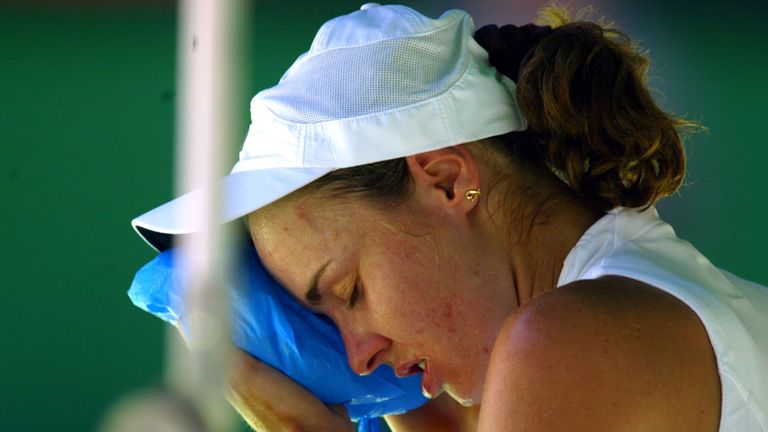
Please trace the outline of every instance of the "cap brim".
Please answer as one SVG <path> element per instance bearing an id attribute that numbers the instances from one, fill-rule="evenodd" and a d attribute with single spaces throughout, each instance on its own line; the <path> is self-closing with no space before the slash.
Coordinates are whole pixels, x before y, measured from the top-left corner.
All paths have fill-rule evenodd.
<path id="1" fill-rule="evenodd" d="M 273 168 L 269 169 L 243 171 L 230 174 L 222 179 L 221 190 L 224 203 L 221 218 L 222 223 L 230 222 L 260 208 L 265 206 L 300 188 L 330 172 L 333 168 Z M 202 228 L 203 221 L 201 216 L 202 201 L 205 195 L 202 190 L 195 190 L 151 210 L 132 220 L 132 226 L 143 239 L 156 250 L 162 251 L 172 247 L 172 239 L 174 235 L 194 233 Z"/>

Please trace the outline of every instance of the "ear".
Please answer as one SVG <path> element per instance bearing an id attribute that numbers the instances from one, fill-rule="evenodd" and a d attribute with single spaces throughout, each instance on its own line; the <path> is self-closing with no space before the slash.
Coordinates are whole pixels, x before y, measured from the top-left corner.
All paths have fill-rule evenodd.
<path id="1" fill-rule="evenodd" d="M 468 200 L 465 195 L 468 190 L 480 188 L 480 172 L 478 162 L 469 150 L 463 145 L 459 145 L 406 157 L 407 165 L 414 184 L 414 192 L 415 198 L 461 213 L 467 213 L 474 208 L 479 200 Z"/>

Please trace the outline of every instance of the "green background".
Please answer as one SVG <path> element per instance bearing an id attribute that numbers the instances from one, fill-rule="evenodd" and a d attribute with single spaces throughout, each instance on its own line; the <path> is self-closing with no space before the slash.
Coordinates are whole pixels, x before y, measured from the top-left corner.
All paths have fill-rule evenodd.
<path id="1" fill-rule="evenodd" d="M 136 270 L 154 254 L 133 232 L 130 219 L 172 197 L 175 85 L 176 10 L 170 2 L 37 2 L 0 5 L 0 188 L 2 199 L 0 290 L 0 430 L 43 431 L 94 431 L 107 408 L 123 394 L 160 381 L 163 364 L 163 323 L 131 305 L 125 293 Z M 648 48 L 654 60 L 652 84 L 665 107 L 703 123 L 710 130 L 687 143 L 690 162 L 687 186 L 660 205 L 661 216 L 673 223 L 681 237 L 688 239 L 721 267 L 764 284 L 768 282 L 765 252 L 768 235 L 768 197 L 764 169 L 768 161 L 768 93 L 765 86 L 768 7 L 766 1 L 660 2 L 593 2 Z M 254 8 L 252 41 L 243 59 L 248 76 L 242 100 L 242 131 L 246 128 L 248 100 L 259 89 L 272 85 L 297 55 L 305 50 L 318 26 L 328 18 L 356 9 L 358 1 L 259 1 Z M 477 24 L 531 21 L 536 2 L 491 1 L 405 1 L 434 16 L 448 7 L 462 7 L 475 15 Z M 228 143 L 234 155 L 239 143 Z"/>

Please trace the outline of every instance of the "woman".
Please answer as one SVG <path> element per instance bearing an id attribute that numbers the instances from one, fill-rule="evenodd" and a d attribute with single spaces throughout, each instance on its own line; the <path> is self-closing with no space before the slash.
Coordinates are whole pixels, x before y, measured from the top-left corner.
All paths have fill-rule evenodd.
<path id="1" fill-rule="evenodd" d="M 679 188 L 685 173 L 679 131 L 693 125 L 658 109 L 644 84 L 648 61 L 622 33 L 587 22 L 570 23 L 563 10 L 548 7 L 541 15 L 548 27 L 485 27 L 473 33 L 471 17 L 454 10 L 433 21 L 406 7 L 366 5 L 362 10 L 324 24 L 308 53 L 298 59 L 274 88 L 259 93 L 252 102 L 252 124 L 238 162 L 225 183 L 233 200 L 225 210 L 227 219 L 245 218 L 258 254 L 271 274 L 306 306 L 333 319 L 342 334 L 351 368 L 362 375 L 388 363 L 400 376 L 423 372 L 422 389 L 432 400 L 420 409 L 386 419 L 394 430 L 571 431 L 585 430 L 766 431 L 768 406 L 768 322 L 761 311 L 768 307 L 768 290 L 717 269 L 658 218 L 652 204 Z M 232 402 L 253 426 L 267 430 L 344 430 L 352 427 L 342 408 L 326 406 L 290 379 L 245 355 L 232 381 Z M 169 235 L 191 229 L 182 210 L 194 195 L 180 198 L 133 221 L 136 228 L 152 245 L 163 247 Z"/>

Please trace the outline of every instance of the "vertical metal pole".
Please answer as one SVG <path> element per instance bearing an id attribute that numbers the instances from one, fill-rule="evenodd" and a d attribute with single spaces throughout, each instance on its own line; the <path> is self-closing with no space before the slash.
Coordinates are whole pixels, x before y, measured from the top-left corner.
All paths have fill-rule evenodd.
<path id="1" fill-rule="evenodd" d="M 193 189 L 202 189 L 203 198 L 195 216 L 201 220 L 202 231 L 177 240 L 177 265 L 191 277 L 185 303 L 188 348 L 184 346 L 175 333 L 169 334 L 168 346 L 167 383 L 196 407 L 208 430 L 220 432 L 231 428 L 231 411 L 224 398 L 231 349 L 228 334 L 227 294 L 224 285 L 230 270 L 231 237 L 221 222 L 220 213 L 224 197 L 218 187 L 220 178 L 224 175 L 231 144 L 241 133 L 235 134 L 234 95 L 239 67 L 235 62 L 235 40 L 242 15 L 244 0 L 179 0 L 178 74 L 179 92 L 177 112 L 177 145 L 176 180 L 178 195 Z"/>
<path id="2" fill-rule="evenodd" d="M 228 301 L 226 286 L 231 271 L 232 239 L 220 216 L 224 197 L 219 189 L 219 180 L 224 174 L 233 145 L 242 137 L 242 125 L 237 124 L 235 112 L 241 109 L 241 76 L 245 65 L 238 62 L 237 53 L 247 46 L 248 0 L 179 0 L 178 69 L 176 188 L 177 196 L 194 188 L 203 191 L 200 206 L 189 216 L 201 222 L 201 231 L 176 239 L 176 266 L 190 278 L 184 302 L 185 316 L 181 318 L 186 330 L 186 343 L 179 336 L 175 328 L 168 327 L 166 342 L 166 389 L 146 389 L 124 398 L 110 409 L 100 429 L 106 432 L 130 432 L 150 430 L 159 432 L 222 431 L 232 430 L 233 413 L 224 398 L 232 348 L 228 336 Z"/>

